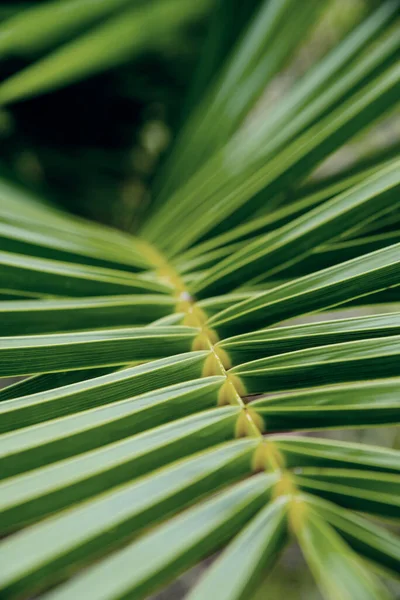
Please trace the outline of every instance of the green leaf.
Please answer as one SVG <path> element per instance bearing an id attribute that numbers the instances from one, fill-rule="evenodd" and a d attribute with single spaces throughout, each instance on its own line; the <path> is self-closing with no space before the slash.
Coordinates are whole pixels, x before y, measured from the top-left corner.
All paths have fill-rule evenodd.
<path id="1" fill-rule="evenodd" d="M 147 5 L 140 3 L 112 17 L 105 23 L 55 50 L 49 55 L 10 77 L 0 85 L 0 106 L 61 87 L 122 63 L 146 49 L 158 47 L 165 37 L 176 32 L 183 23 L 205 13 L 208 7 L 208 0 L 200 0 L 190 5 L 182 0 L 155 0 Z"/>
<path id="2" fill-rule="evenodd" d="M 388 424 L 396 424 L 400 423 L 399 379 L 389 380 L 378 382 L 349 384 L 340 386 L 324 386 L 299 393 L 281 394 L 271 395 L 266 398 L 251 403 L 252 409 L 263 418 L 266 431 L 328 429 L 337 428 L 374 426 Z"/>
<path id="3" fill-rule="evenodd" d="M 262 122 L 249 131 L 251 137 L 244 132 L 245 141 L 250 147 L 260 153 L 259 144 L 261 138 L 267 141 L 261 148 L 261 154 L 264 158 L 281 147 L 283 142 L 287 142 L 319 118 L 325 116 L 327 111 L 331 110 L 357 90 L 361 84 L 365 84 L 393 53 L 398 45 L 394 31 L 386 32 L 393 23 L 399 3 L 395 2 L 384 2 L 318 62 L 309 69 L 293 86 L 289 94 L 284 95 Z M 248 145 L 245 150 L 250 151 Z"/>
<path id="4" fill-rule="evenodd" d="M 199 301 L 198 306 L 203 309 L 208 316 L 211 317 L 218 314 L 226 309 L 231 307 L 245 300 L 252 299 L 258 296 L 260 292 L 252 291 L 238 291 L 233 293 L 213 297 Z"/>
<path id="5" fill-rule="evenodd" d="M 310 0 L 298 7 L 296 23 L 288 18 L 296 3 L 295 0 L 264 0 L 250 22 L 245 33 L 235 46 L 226 64 L 223 65 L 220 73 L 212 83 L 203 100 L 195 108 L 178 137 L 165 169 L 165 174 L 161 186 L 162 198 L 168 197 L 175 189 L 180 187 L 205 161 L 210 151 L 214 153 L 226 143 L 287 58 L 303 39 L 309 29 L 314 23 L 322 8 L 321 4 L 314 0 Z"/>
<path id="6" fill-rule="evenodd" d="M 389 245 L 400 242 L 400 236 L 399 232 L 391 232 L 343 242 L 335 242 L 331 244 L 319 246 L 298 263 L 292 265 L 277 274 L 278 279 L 289 279 L 295 276 L 302 276 L 327 267 L 350 260 L 359 256 L 384 248 Z M 257 281 L 264 281 L 262 275 L 254 280 Z M 270 279 L 275 280 L 274 273 Z"/>
<path id="7" fill-rule="evenodd" d="M 42 226 L 36 230 L 32 227 L 19 226 L 12 224 L 0 222 L 0 249 L 7 252 L 41 258 L 89 265 L 135 271 L 139 269 L 137 257 L 131 253 L 123 253 L 112 247 L 100 247 L 92 241 L 81 238 L 77 239 L 64 233 L 62 237 L 56 235 Z M 143 261 L 143 265 L 147 264 Z"/>
<path id="8" fill-rule="evenodd" d="M 166 285 L 146 277 L 112 269 L 68 263 L 59 261 L 42 259 L 4 252 L 0 252 L 0 286 L 11 290 L 55 296 L 86 296 L 91 295 L 98 296 L 112 294 L 152 293 L 153 292 L 168 293 L 169 289 Z"/>
<path id="9" fill-rule="evenodd" d="M 91 369 L 87 369 L 72 371 L 60 372 L 38 375 L 27 377 L 15 383 L 8 385 L 0 390 L 0 401 L 10 400 L 14 398 L 18 398 L 22 396 L 43 392 L 81 381 L 86 380 L 119 370 L 120 366 L 104 367 Z"/>
<path id="10" fill-rule="evenodd" d="M 2 323 L 1 331 L 2 335 L 27 335 L 96 328 L 127 326 L 147 324 L 166 316 L 174 310 L 175 302 L 171 297 L 160 294 L 155 295 L 143 294 L 136 295 L 124 295 L 70 299 L 57 299 L 4 301 L 0 302 L 0 319 Z"/>
<path id="11" fill-rule="evenodd" d="M 147 363 L 113 373 L 95 377 L 47 391 L 43 391 L 5 401 L 0 404 L 0 432 L 3 433 L 70 414 L 87 410 L 94 407 L 101 406 L 166 386 L 201 377 L 204 363 L 208 353 L 204 352 L 192 352 L 181 355 L 174 355 L 169 358 Z M 150 340 L 146 339 L 144 343 L 148 344 Z"/>
<path id="12" fill-rule="evenodd" d="M 0 218 L 2 222 L 28 238 L 42 241 L 56 239 L 58 247 L 73 249 L 81 253 L 92 256 L 100 256 L 109 260 L 118 260 L 140 269 L 152 267 L 145 252 L 143 242 L 132 236 L 97 223 L 87 221 L 64 212 L 52 204 L 24 189 L 4 178 L 0 178 Z"/>
<path id="13" fill-rule="evenodd" d="M 389 336 L 384 338 L 379 338 L 335 344 L 290 352 L 242 364 L 233 368 L 231 372 L 240 377 L 248 394 L 256 394 L 284 389 L 292 389 L 312 386 L 399 376 L 400 372 L 400 366 L 398 357 L 400 352 L 400 336 Z"/>
<path id="14" fill-rule="evenodd" d="M 400 68 L 396 64 L 388 68 L 330 114 L 319 120 L 269 160 L 256 161 L 244 170 L 240 170 L 242 156 L 235 158 L 234 149 L 229 147 L 196 174 L 170 198 L 169 204 L 164 204 L 165 212 L 159 211 L 155 220 L 143 232 L 150 241 L 155 243 L 170 256 L 177 254 L 214 230 L 223 221 L 226 228 L 243 221 L 245 217 L 253 215 L 260 205 L 259 194 L 261 190 L 266 197 L 273 198 L 295 181 L 302 178 L 335 149 L 379 117 L 397 102 L 400 77 Z M 211 174 L 207 175 L 207 167 Z"/>
<path id="15" fill-rule="evenodd" d="M 206 273 L 194 286 L 193 291 L 197 296 L 213 295 L 237 286 L 242 281 L 251 279 L 262 273 L 265 279 L 302 259 L 308 253 L 322 242 L 326 242 L 349 230 L 362 220 L 366 220 L 377 211 L 377 204 L 382 211 L 393 205 L 393 196 L 400 187 L 400 159 L 367 179 L 367 180 L 301 216 L 283 227 L 256 239 L 220 262 Z"/>
<path id="16" fill-rule="evenodd" d="M 176 259 L 179 269 L 186 269 L 186 264 L 196 258 L 200 259 L 209 252 L 234 242 L 240 242 L 245 243 L 246 239 L 278 228 L 305 213 L 309 210 L 356 184 L 377 171 L 378 167 L 374 166 L 351 178 L 339 179 L 333 184 L 328 185 L 317 191 L 310 194 L 304 194 L 301 187 L 298 193 L 299 197 L 266 214 L 254 218 L 227 231 L 197 244 L 179 255 Z"/>
<path id="17" fill-rule="evenodd" d="M 46 521 L 38 527 L 28 530 L 13 540 L 0 545 L 3 566 L 0 586 L 6 594 L 22 591 L 27 585 L 31 586 L 38 577 L 58 578 L 66 566 L 88 560 L 93 555 L 97 558 L 111 548 L 117 547 L 134 533 L 191 503 L 195 499 L 246 475 L 250 469 L 250 452 L 255 442 L 242 441 L 220 447 L 197 457 L 182 461 L 135 483 L 129 484 Z M 30 555 L 24 560 L 15 560 L 25 549 L 36 545 L 38 539 L 42 550 Z M 252 481 L 253 497 L 255 486 Z M 258 484 L 258 497 L 261 490 Z M 265 482 L 262 490 L 265 494 Z M 243 491 L 240 495 L 243 501 Z"/>
<path id="18" fill-rule="evenodd" d="M 233 439 L 235 424 L 239 410 L 233 406 L 210 410 L 157 427 L 145 432 L 82 454 L 8 479 L 0 483 L 1 526 L 4 531 L 15 528 L 90 497 L 137 478 L 165 465 L 201 450 L 206 450 L 224 441 Z M 248 439 L 241 447 L 252 447 Z"/>
<path id="19" fill-rule="evenodd" d="M 237 6 L 235 0 L 222 0 L 214 4 L 210 21 L 207 39 L 193 78 L 189 92 L 186 98 L 182 116 L 185 117 L 187 112 L 195 105 L 224 62 L 255 12 L 263 0 L 250 0 Z"/>
<path id="20" fill-rule="evenodd" d="M 32 129 L 30 104 L 41 113 L 43 100 L 10 109 L 17 133 L 23 120 L 29 147 L 24 150 L 10 128 L 3 137 L 10 150 L 1 169 L 55 197 L 68 201 L 68 179 L 84 181 L 98 163 L 105 178 L 101 196 L 95 175 L 91 192 L 73 200 L 75 208 L 107 220 L 107 180 L 115 190 L 112 212 L 125 232 L 75 216 L 0 176 L 0 384 L 0 459 L 0 599 L 22 598 L 106 600 L 144 598 L 212 553 L 223 550 L 189 595 L 190 599 L 246 600 L 265 591 L 257 586 L 278 557 L 290 533 L 297 539 L 325 596 L 331 600 L 383 600 L 389 596 L 369 573 L 396 575 L 400 564 L 399 539 L 359 514 L 391 526 L 399 517 L 400 457 L 395 429 L 363 432 L 359 430 L 400 423 L 400 263 L 399 144 L 394 140 L 400 79 L 398 21 L 399 0 L 383 0 L 375 10 L 361 2 L 345 11 L 334 2 L 279 0 L 218 0 L 209 36 L 205 37 L 210 0 L 131 0 L 58 0 L 8 8 L 14 17 L 0 23 L 0 52 L 11 53 L 4 72 L 26 58 L 31 62 L 0 83 L 0 103 L 19 101 L 82 80 L 136 57 L 133 62 L 110 72 L 109 98 L 137 106 L 128 129 L 113 128 L 124 149 L 106 151 L 90 148 L 78 174 L 69 160 L 66 180 L 57 167 L 57 141 L 53 158 L 38 121 Z M 187 99 L 183 98 L 187 74 L 200 47 L 203 61 Z M 312 430 L 348 429 L 335 437 L 350 441 L 312 437 Z M 153 82 L 141 68 L 149 62 L 158 68 Z M 136 174 L 147 189 L 138 206 Z M 171 76 L 180 101 L 174 102 L 167 83 Z M 386 436 L 383 448 L 368 444 Z M 7 108 L 0 124 L 11 124 Z M 325 17 L 310 31 L 322 9 Z"/>
<path id="21" fill-rule="evenodd" d="M 400 473 L 400 455 L 399 451 L 377 446 L 340 441 L 334 441 L 290 435 L 275 435 L 273 439 L 273 444 L 283 456 L 285 465 L 289 468 L 314 466 L 323 467 L 333 467 L 351 469 L 362 469 Z"/>
<path id="22" fill-rule="evenodd" d="M 170 356 L 174 354 L 190 351 L 194 339 L 198 332 L 195 328 L 180 326 L 170 327 L 153 327 L 104 330 L 31 336 L 7 337 L 1 338 L 0 355 L 0 377 L 67 370 L 118 365 L 131 362 L 148 360 Z"/>
<path id="23" fill-rule="evenodd" d="M 308 496 L 307 501 L 318 514 L 333 527 L 337 530 L 340 534 L 354 550 L 366 558 L 383 567 L 390 570 L 393 575 L 397 576 L 400 568 L 400 542 L 398 538 L 383 528 L 371 523 L 365 519 L 332 503 L 313 496 Z"/>
<path id="24" fill-rule="evenodd" d="M 5 478 L 55 462 L 125 438 L 179 418 L 184 414 L 189 415 L 215 406 L 219 389 L 224 381 L 223 377 L 209 377 L 182 383 L 116 402 L 110 405 L 92 409 L 6 434 L 0 436 L 0 477 Z"/>
<path id="25" fill-rule="evenodd" d="M 381 338 L 400 334 L 400 313 L 393 312 L 388 314 L 374 315 L 363 317 L 356 317 L 298 325 L 266 329 L 253 333 L 236 336 L 222 340 L 216 345 L 227 352 L 233 364 L 237 365 L 247 361 L 252 361 L 262 357 L 273 356 L 280 354 L 314 347 L 372 338 Z"/>
<path id="26" fill-rule="evenodd" d="M 400 244 L 395 244 L 386 248 L 289 282 L 265 292 L 254 295 L 248 299 L 224 310 L 210 319 L 208 325 L 225 336 L 253 330 L 260 327 L 265 327 L 296 316 L 313 312 L 337 305 L 353 299 L 397 285 L 400 271 Z"/>
<path id="27" fill-rule="evenodd" d="M 260 572 L 271 566 L 278 558 L 286 538 L 286 524 L 288 497 L 280 497 L 264 508 L 259 513 L 231 543 L 221 556 L 200 580 L 188 596 L 188 600 L 201 600 L 205 598 L 212 598 L 217 591 L 220 600 L 244 600 L 250 597 L 251 591 L 257 582 Z M 227 574 L 229 574 L 229 578 L 227 582 Z"/>
<path id="28" fill-rule="evenodd" d="M 150 591 L 214 550 L 230 539 L 268 500 L 271 487 L 276 480 L 275 476 L 261 474 L 237 485 L 173 519 L 169 523 L 162 525 L 128 546 L 80 575 L 70 582 L 49 593 L 46 599 L 59 600 L 74 597 L 83 597 L 89 600 L 106 600 L 117 597 L 133 596 L 138 599 L 145 597 Z M 134 563 L 135 569 L 129 568 Z"/>
<path id="29" fill-rule="evenodd" d="M 389 599 L 389 595 L 371 575 L 364 564 L 358 559 L 356 555 L 327 523 L 314 513 L 306 509 L 304 522 L 296 533 L 303 553 L 318 584 L 325 597 L 330 600 L 380 600 Z"/>
<path id="30" fill-rule="evenodd" d="M 184 262 L 179 268 L 180 273 L 186 274 L 186 280 L 189 274 L 192 275 L 197 271 L 206 269 L 214 266 L 221 260 L 243 246 L 243 243 L 237 243 L 224 246 L 215 250 L 202 254 L 198 257 Z M 202 278 L 200 274 L 200 281 Z"/>
<path id="31" fill-rule="evenodd" d="M 85 0 L 63 0 L 33 6 L 18 13 L 1 24 L 0 31 L 0 54 L 29 53 L 45 49 L 77 31 L 129 3 L 131 0 L 103 0 L 95 3 Z"/>
<path id="32" fill-rule="evenodd" d="M 400 519 L 400 476 L 396 474 L 381 473 L 348 469 L 329 469 L 304 467 L 295 472 L 294 480 L 296 485 L 306 491 L 335 502 L 340 505 L 358 511 L 375 514 L 385 518 L 391 518 Z"/>

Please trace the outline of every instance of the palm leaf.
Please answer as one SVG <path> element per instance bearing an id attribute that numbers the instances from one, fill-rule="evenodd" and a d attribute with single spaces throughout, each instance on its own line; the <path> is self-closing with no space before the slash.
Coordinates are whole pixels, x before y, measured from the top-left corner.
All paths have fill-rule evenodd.
<path id="1" fill-rule="evenodd" d="M 385 2 L 315 64 L 270 111 L 262 123 L 253 112 L 256 102 L 301 45 L 303 35 L 318 19 L 321 3 L 251 2 L 242 9 L 230 32 L 223 33 L 223 10 L 235 3 L 224 0 L 216 11 L 204 55 L 183 110 L 186 118 L 154 186 L 154 199 L 136 236 L 73 216 L 5 179 L 0 184 L 0 378 L 25 376 L 0 390 L 0 593 L 3 599 L 42 597 L 48 600 L 145 598 L 212 553 L 223 550 L 187 597 L 194 600 L 216 597 L 228 600 L 250 599 L 291 538 L 296 539 L 325 598 L 337 600 L 387 599 L 390 595 L 380 577 L 394 577 L 399 569 L 399 541 L 385 526 L 399 520 L 400 462 L 396 449 L 325 438 L 321 432 L 397 425 L 400 420 L 400 310 L 386 303 L 399 299 L 400 247 L 399 160 L 394 151 L 373 154 L 366 163 L 343 168 L 336 178 L 313 179 L 316 166 L 397 106 L 399 86 L 397 0 Z M 1 52 L 48 53 L 0 85 L 0 102 L 11 102 L 77 80 L 170 38 L 181 24 L 206 11 L 209 3 L 158 2 L 63 2 L 23 10 L 2 23 Z M 379 313 L 339 316 L 327 309 L 378 303 Z M 313 322 L 290 322 L 311 314 Z"/>
<path id="2" fill-rule="evenodd" d="M 159 46 L 161 40 L 177 31 L 182 24 L 207 11 L 208 0 L 202 0 L 189 6 L 181 0 L 169 0 L 165 2 L 151 3 L 148 7 L 142 6 L 140 2 L 113 15 L 104 23 L 56 49 L 47 56 L 39 60 L 3 82 L 0 86 L 0 106 L 14 101 L 61 87 L 123 62 L 148 47 L 153 48 Z M 63 0 L 62 4 L 57 3 L 55 9 L 50 5 L 36 9 L 18 19 L 14 17 L 10 25 L 5 24 L 7 41 L 9 29 L 14 40 L 9 39 L 13 51 L 13 41 L 19 48 L 20 36 L 24 37 L 27 32 L 29 41 L 26 45 L 35 48 L 44 46 L 42 30 L 37 31 L 38 20 L 44 19 L 48 28 L 52 31 L 55 23 L 55 38 L 62 37 L 68 29 L 73 30 L 76 25 L 81 26 L 113 11 L 126 5 L 133 4 L 131 0 L 117 0 L 117 3 L 102 2 L 102 7 L 91 6 L 91 2 L 84 2 L 83 6 L 72 0 Z"/>

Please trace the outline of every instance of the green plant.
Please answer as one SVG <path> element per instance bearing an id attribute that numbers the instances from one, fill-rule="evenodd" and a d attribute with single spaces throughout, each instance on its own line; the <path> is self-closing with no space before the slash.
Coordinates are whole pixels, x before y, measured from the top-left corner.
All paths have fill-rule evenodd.
<path id="1" fill-rule="evenodd" d="M 395 60 L 399 45 L 395 2 L 385 2 L 291 87 L 291 91 L 259 118 L 246 121 L 266 86 L 283 67 L 317 18 L 323 3 L 317 1 L 271 0 L 251 3 L 232 39 L 213 44 L 223 29 L 225 12 L 218 10 L 195 84 L 185 106 L 187 118 L 154 185 L 154 197 L 138 235 L 129 235 L 71 215 L 4 180 L 0 189 L 0 327 L 0 377 L 29 376 L 0 390 L 0 528 L 6 537 L 0 544 L 0 598 L 19 598 L 41 592 L 46 600 L 142 598 L 217 549 L 225 549 L 189 595 L 189 599 L 249 599 L 264 573 L 277 559 L 289 539 L 296 538 L 324 596 L 337 600 L 363 600 L 389 597 L 377 575 L 395 575 L 399 571 L 400 545 L 396 536 L 374 520 L 394 521 L 399 518 L 400 464 L 398 451 L 365 444 L 333 441 L 300 433 L 394 425 L 400 421 L 400 313 L 386 303 L 398 302 L 400 269 L 399 210 L 400 160 L 389 151 L 320 181 L 305 181 L 321 161 L 394 108 L 399 96 L 400 67 Z M 0 84 L 1 103 L 49 89 L 59 65 L 57 84 L 69 82 L 72 67 L 103 64 L 104 47 L 90 44 L 90 57 L 58 50 L 58 55 Z M 182 2 L 140 4 L 136 29 L 146 40 L 169 23 L 160 18 L 154 31 L 143 31 L 142 15 L 170 9 L 175 16 Z M 379 314 L 342 318 L 324 312 L 340 305 L 354 309 L 367 303 L 380 306 Z M 284 322 L 313 312 L 319 317 L 315 323 Z M 59 35 L 47 11 L 49 31 Z M 80 5 L 89 20 L 91 3 Z M 29 13 L 15 27 L 29 26 Z"/>

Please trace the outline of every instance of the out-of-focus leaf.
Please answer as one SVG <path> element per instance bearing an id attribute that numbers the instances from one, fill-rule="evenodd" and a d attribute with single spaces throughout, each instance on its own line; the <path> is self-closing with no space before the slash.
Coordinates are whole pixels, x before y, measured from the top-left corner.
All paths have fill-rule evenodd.
<path id="1" fill-rule="evenodd" d="M 209 0 L 198 0 L 190 4 L 182 0 L 154 0 L 151 2 L 138 4 L 121 12 L 104 23 L 55 50 L 49 55 L 41 59 L 5 80 L 0 86 L 0 105 L 4 105 L 61 87 L 124 62 L 141 52 L 158 47 L 164 38 L 172 35 L 187 21 L 204 13 L 208 8 Z"/>
<path id="2" fill-rule="evenodd" d="M 225 492 L 217 494 L 212 498 L 196 507 L 185 512 L 150 532 L 132 544 L 89 569 L 73 580 L 45 596 L 46 600 L 63 600 L 71 597 L 84 597 L 90 600 L 108 600 L 128 593 L 139 599 L 145 597 L 152 590 L 167 580 L 225 543 L 263 506 L 270 495 L 272 486 L 276 479 L 273 475 L 261 474 L 231 488 Z M 137 565 L 135 569 L 129 568 L 133 564 Z"/>
<path id="3" fill-rule="evenodd" d="M 389 570 L 397 577 L 400 567 L 400 543 L 398 537 L 383 528 L 378 526 L 363 518 L 332 503 L 321 499 L 315 496 L 309 496 L 307 500 L 314 510 L 326 521 L 340 533 L 354 550 L 377 564 Z"/>
<path id="4" fill-rule="evenodd" d="M 0 54 L 29 53 L 44 50 L 78 30 L 128 4 L 132 0 L 102 0 L 95 2 L 84 0 L 63 0 L 54 2 L 47 2 L 35 5 L 18 13 L 2 23 L 0 29 Z"/>
<path id="5" fill-rule="evenodd" d="M 324 596 L 330 600 L 389 600 L 389 596 L 380 583 L 371 575 L 366 566 L 338 535 L 330 525 L 310 510 L 306 510 L 306 516 L 297 532 L 297 536 L 304 555 Z"/>
<path id="6" fill-rule="evenodd" d="M 332 500 L 338 504 L 362 512 L 375 514 L 381 517 L 400 519 L 400 476 L 396 474 L 381 473 L 348 469 L 329 469 L 304 467 L 300 473 L 295 475 L 295 482 L 302 489 L 313 494 Z"/>
<path id="7" fill-rule="evenodd" d="M 263 572 L 276 561 L 286 540 L 287 497 L 282 497 L 277 499 L 262 510 L 232 542 L 213 566 L 194 588 L 188 596 L 188 600 L 201 600 L 205 598 L 212 598 L 217 592 L 220 600 L 244 600 L 249 597 L 253 586 L 256 582 L 262 568 Z M 227 582 L 227 573 L 229 577 Z"/>
<path id="8" fill-rule="evenodd" d="M 279 434 L 273 437 L 273 443 L 284 457 L 285 465 L 290 468 L 311 466 L 332 467 L 351 469 L 364 469 L 400 473 L 400 464 L 398 451 L 377 446 L 340 441 L 332 441 L 307 437 Z"/>

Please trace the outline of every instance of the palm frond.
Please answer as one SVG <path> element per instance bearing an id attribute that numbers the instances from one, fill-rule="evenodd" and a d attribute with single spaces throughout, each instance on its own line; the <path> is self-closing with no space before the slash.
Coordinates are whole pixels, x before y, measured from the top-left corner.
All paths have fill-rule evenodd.
<path id="1" fill-rule="evenodd" d="M 400 312 L 387 302 L 399 300 L 400 248 L 399 160 L 393 151 L 319 181 L 311 179 L 320 163 L 397 106 L 399 85 L 397 0 L 385 2 L 293 85 L 287 96 L 273 106 L 263 122 L 253 113 L 254 105 L 318 19 L 321 2 L 251 1 L 231 33 L 216 43 L 222 25 L 221 10 L 232 2 L 224 0 L 215 14 L 207 49 L 184 108 L 187 117 L 154 186 L 155 196 L 141 229 L 135 236 L 75 217 L 4 179 L 0 184 L 0 378 L 25 376 L 0 391 L 0 596 L 5 599 L 39 596 L 47 600 L 144 598 L 217 550 L 222 552 L 189 594 L 188 599 L 248 600 L 291 539 L 296 539 L 324 597 L 335 600 L 382 600 L 391 597 L 381 579 L 398 575 L 400 563 L 399 539 L 385 527 L 400 518 L 400 454 L 394 449 L 324 438 L 322 432 L 398 425 L 400 418 Z M 178 24 L 206 11 L 208 2 L 82 2 L 62 0 L 18 13 L 0 26 L 10 34 L 0 42 L 0 51 L 50 52 L 0 85 L 0 102 L 11 102 L 75 80 L 172 36 Z M 327 309 L 379 303 L 379 313 L 339 315 Z M 312 314 L 314 322 L 290 322 Z"/>

